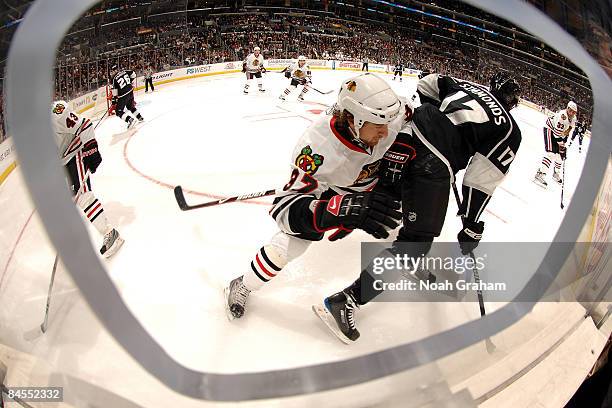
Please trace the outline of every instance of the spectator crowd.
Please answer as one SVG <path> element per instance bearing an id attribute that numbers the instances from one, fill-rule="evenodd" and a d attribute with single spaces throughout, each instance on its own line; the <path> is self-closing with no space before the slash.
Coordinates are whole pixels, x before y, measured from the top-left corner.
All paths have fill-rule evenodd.
<path id="1" fill-rule="evenodd" d="M 519 54 L 514 56 L 474 44 L 438 35 L 421 38 L 397 25 L 355 22 L 335 18 L 277 13 L 254 12 L 250 13 L 221 14 L 189 19 L 185 21 L 148 21 L 147 25 L 133 26 L 131 19 L 125 27 L 113 27 L 112 42 L 105 33 L 101 34 L 105 39 L 104 51 L 94 59 L 84 56 L 61 61 L 57 67 L 56 88 L 61 97 L 70 98 L 106 83 L 108 67 L 114 63 L 141 72 L 148 66 L 158 71 L 184 66 L 197 65 L 243 59 L 256 45 L 261 47 L 266 58 L 294 58 L 300 54 L 315 59 L 332 59 L 361 61 L 365 56 L 372 63 L 393 65 L 399 61 L 414 69 L 447 74 L 480 83 L 486 83 L 493 72 L 502 69 L 517 75 L 522 86 L 524 98 L 552 110 L 562 107 L 568 99 L 575 99 L 583 111 L 589 111 L 592 101 L 588 82 L 578 74 L 566 75 L 566 69 L 545 66 L 535 59 L 530 62 Z M 112 49 L 113 43 L 120 44 L 121 48 Z M 74 36 L 68 36 L 72 45 L 75 41 Z"/>
<path id="2" fill-rule="evenodd" d="M 260 46 L 266 58 L 295 58 L 300 54 L 312 59 L 331 59 L 361 61 L 366 56 L 372 64 L 394 65 L 400 61 L 407 67 L 423 71 L 443 73 L 486 85 L 492 73 L 503 69 L 517 76 L 522 87 L 524 99 L 551 110 L 563 108 L 569 99 L 574 99 L 586 115 L 591 114 L 592 96 L 588 81 L 578 73 L 550 64 L 545 64 L 536 58 L 526 58 L 524 53 L 503 52 L 480 42 L 461 41 L 439 34 L 422 35 L 401 25 L 375 21 L 365 22 L 303 14 L 256 12 L 226 13 L 190 16 L 179 20 L 161 14 L 155 18 L 135 18 L 126 12 L 125 19 L 89 28 L 84 20 L 77 22 L 60 47 L 55 72 L 55 97 L 68 100 L 107 84 L 110 66 L 114 65 L 135 70 L 140 74 L 148 67 L 160 71 L 186 66 L 241 60 L 256 46 Z M 0 126 L 3 126 L 3 115 L 0 107 Z"/>

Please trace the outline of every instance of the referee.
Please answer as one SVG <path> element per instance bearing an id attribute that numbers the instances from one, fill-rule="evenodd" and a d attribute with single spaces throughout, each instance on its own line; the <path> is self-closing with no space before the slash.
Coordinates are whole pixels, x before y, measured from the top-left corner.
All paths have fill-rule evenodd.
<path id="1" fill-rule="evenodd" d="M 145 70 L 145 93 L 147 93 L 150 85 L 152 93 L 154 90 L 153 82 L 152 80 L 153 70 L 151 66 L 149 64 Z"/>

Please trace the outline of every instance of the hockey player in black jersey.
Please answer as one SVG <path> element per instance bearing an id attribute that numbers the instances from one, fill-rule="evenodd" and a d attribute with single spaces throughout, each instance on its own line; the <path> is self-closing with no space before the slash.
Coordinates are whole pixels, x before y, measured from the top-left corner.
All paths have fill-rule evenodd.
<path id="1" fill-rule="evenodd" d="M 395 64 L 393 80 L 395 80 L 399 74 L 400 82 L 402 82 L 402 76 L 404 68 L 404 65 L 400 62 L 398 61 L 396 65 Z"/>
<path id="2" fill-rule="evenodd" d="M 576 137 L 577 136 L 578 136 L 579 144 L 579 153 L 581 153 L 582 146 L 583 142 L 583 139 L 587 129 L 587 125 L 586 122 L 582 121 L 581 122 L 577 122 L 572 134 L 570 141 L 568 145 L 568 149 L 570 147 Z"/>
<path id="3" fill-rule="evenodd" d="M 521 89 L 515 79 L 504 73 L 498 73 L 490 79 L 490 91 L 484 87 L 437 74 L 426 75 L 418 83 L 417 92 L 423 104 L 414 111 L 412 121 L 403 128 L 383 159 L 380 185 L 401 197 L 403 217 L 402 227 L 390 252 L 417 258 L 428 253 L 435 237 L 439 236 L 445 219 L 451 185 L 455 183 L 455 175 L 459 170 L 466 169 L 463 181 L 463 201 L 460 207 L 463 225 L 457 236 L 462 253 L 469 254 L 476 248 L 483 234 L 484 223 L 480 218 L 494 191 L 507 173 L 521 142 L 521 132 L 509 111 L 517 105 Z M 366 269 L 355 282 L 343 290 L 326 298 L 322 306 L 312 308 L 342 342 L 349 343 L 359 337 L 354 318 L 354 310 L 367 303 L 382 292 L 374 288 L 374 279 Z M 400 245 L 409 242 L 414 244 Z"/>
<path id="4" fill-rule="evenodd" d="M 135 124 L 134 115 L 139 122 L 145 121 L 143 117 L 136 107 L 134 99 L 133 84 L 136 79 L 136 73 L 132 70 L 120 70 L 117 72 L 117 66 L 112 66 L 111 71 L 116 73 L 113 77 L 112 82 L 112 91 L 113 97 L 112 104 L 116 107 L 114 108 L 116 116 L 124 120 L 127 124 L 128 129 L 132 127 Z M 125 108 L 131 112 L 132 116 L 125 112 Z"/>

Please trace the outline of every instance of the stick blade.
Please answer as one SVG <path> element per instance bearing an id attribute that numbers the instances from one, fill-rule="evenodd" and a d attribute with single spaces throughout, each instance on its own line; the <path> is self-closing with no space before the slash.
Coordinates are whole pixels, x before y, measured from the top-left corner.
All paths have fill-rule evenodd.
<path id="1" fill-rule="evenodd" d="M 189 207 L 186 202 L 182 188 L 180 185 L 179 185 L 174 188 L 174 192 L 175 198 L 179 207 L 182 211 L 186 211 Z"/>

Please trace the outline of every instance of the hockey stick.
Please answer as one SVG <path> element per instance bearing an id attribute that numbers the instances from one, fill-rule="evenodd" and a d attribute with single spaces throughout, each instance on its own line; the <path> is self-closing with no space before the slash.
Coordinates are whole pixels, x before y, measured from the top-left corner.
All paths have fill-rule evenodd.
<path id="1" fill-rule="evenodd" d="M 309 88 L 314 90 L 319 93 L 325 95 L 327 95 L 333 92 L 334 91 L 333 89 L 328 91 L 324 92 L 312 86 L 309 87 Z"/>
<path id="2" fill-rule="evenodd" d="M 54 279 L 57 268 L 59 257 L 59 253 L 57 253 L 55 259 L 52 272 L 51 279 L 48 292 L 47 300 L 46 304 L 44 321 L 40 326 L 41 331 L 44 333 L 46 332 L 48 325 L 48 320 L 50 303 L 51 299 L 52 289 L 54 283 Z"/>
<path id="3" fill-rule="evenodd" d="M 477 294 L 479 305 L 480 313 L 481 317 L 485 317 L 486 313 L 482 291 L 480 288 L 480 282 L 481 282 L 477 268 L 472 269 L 474 280 L 477 285 Z M 490 338 L 485 338 L 485 346 L 488 353 L 491 354 L 497 349 Z M 461 206 L 461 202 L 457 188 L 455 183 L 453 180 L 452 186 L 458 209 L 460 210 Z M 471 250 L 469 254 L 475 266 L 476 263 L 474 255 Z M 462 214 L 462 218 L 464 217 Z"/>
<path id="4" fill-rule="evenodd" d="M 260 192 L 246 194 L 244 195 L 234 196 L 212 201 L 191 205 L 187 204 L 182 187 L 179 185 L 174 188 L 174 194 L 179 208 L 183 211 L 191 210 L 224 204 L 241 201 L 268 196 L 276 194 L 277 190 L 273 189 Z"/>
<path id="5" fill-rule="evenodd" d="M 565 173 L 565 169 L 566 157 L 563 161 L 562 171 L 562 175 L 563 179 L 562 180 L 561 191 L 560 208 L 563 209 L 564 209 L 564 202 L 563 204 L 564 196 L 564 188 L 566 176 Z"/>
<path id="6" fill-rule="evenodd" d="M 483 296 L 482 291 L 480 288 L 480 284 L 481 282 L 477 268 L 473 268 L 473 272 L 474 280 L 478 287 L 477 294 L 481 316 L 485 316 L 486 312 L 485 309 Z M 457 188 L 454 182 L 452 184 L 453 190 L 457 204 L 458 208 L 461 208 L 461 202 Z M 475 259 L 474 255 L 471 250 L 469 254 L 475 265 Z M 462 214 L 462 219 L 464 216 Z"/>
<path id="7" fill-rule="evenodd" d="M 94 131 L 102 121 L 104 118 L 108 113 L 110 109 L 111 108 L 108 108 L 103 115 L 98 121 L 94 128 Z"/>

